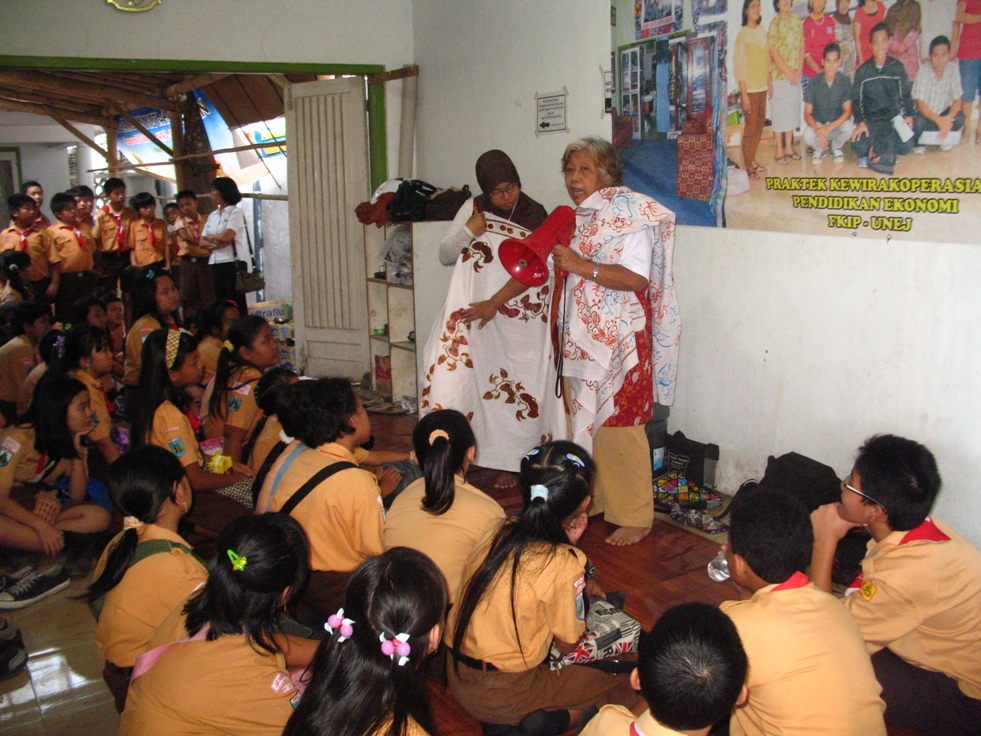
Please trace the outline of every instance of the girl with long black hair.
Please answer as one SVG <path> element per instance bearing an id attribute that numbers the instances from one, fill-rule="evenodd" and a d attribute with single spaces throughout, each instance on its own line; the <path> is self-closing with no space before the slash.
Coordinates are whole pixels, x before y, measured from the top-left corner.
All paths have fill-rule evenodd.
<path id="1" fill-rule="evenodd" d="M 256 385 L 263 372 L 278 363 L 278 347 L 275 341 L 271 325 L 262 316 L 248 315 L 238 319 L 231 325 L 219 356 L 214 378 L 206 390 L 202 404 L 202 421 L 207 438 L 224 437 L 223 453 L 236 462 L 242 461 L 244 445 L 260 415 L 255 396 Z"/>
<path id="2" fill-rule="evenodd" d="M 32 277 L 30 256 L 26 252 L 18 250 L 8 250 L 0 254 L 0 270 L 5 284 L 0 294 L 0 303 L 6 303 L 17 304 L 29 297 L 30 293 L 25 285 L 25 281 L 30 281 Z"/>
<path id="3" fill-rule="evenodd" d="M 307 581 L 307 543 L 298 522 L 283 514 L 261 514 L 237 519 L 226 527 L 218 538 L 216 560 L 204 587 L 181 608 L 174 611 L 156 631 L 149 650 L 137 660 L 119 732 L 120 736 L 154 733 L 221 733 L 281 735 L 299 696 L 288 672 L 280 626 L 280 613 Z"/>
<path id="4" fill-rule="evenodd" d="M 413 430 L 413 448 L 425 475 L 408 486 L 396 497 L 386 515 L 385 530 L 385 546 L 389 549 L 400 546 L 413 548 L 429 556 L 445 576 L 450 603 L 456 602 L 465 563 L 476 545 L 490 529 L 501 522 L 505 515 L 499 503 L 466 481 L 466 472 L 474 460 L 476 444 L 473 432 L 466 417 L 458 411 L 449 409 L 436 411 L 422 418 Z"/>
<path id="5" fill-rule="evenodd" d="M 178 523 L 187 514 L 192 502 L 192 493 L 179 461 L 169 451 L 153 446 L 144 446 L 128 452 L 110 467 L 108 482 L 109 492 L 116 506 L 124 516 L 124 530 L 113 539 L 102 554 L 86 596 L 98 617 L 96 640 L 105 657 L 104 679 L 114 697 L 117 711 L 122 713 L 133 665 L 137 657 L 145 651 L 155 630 L 173 610 L 207 579 L 207 570 L 193 553 L 188 542 L 178 534 Z"/>
<path id="6" fill-rule="evenodd" d="M 217 493 L 218 489 L 236 484 L 250 476 L 250 471 L 236 464 L 228 474 L 207 473 L 203 467 L 204 460 L 196 432 L 196 418 L 188 410 L 190 402 L 185 392 L 186 388 L 197 384 L 201 373 L 194 337 L 177 329 L 162 329 L 151 333 L 143 344 L 142 363 L 139 385 L 133 392 L 129 401 L 128 412 L 131 423 L 131 445 L 135 448 L 148 444 L 166 449 L 177 457 L 196 496 L 195 504 L 190 519 L 211 531 L 218 532 L 230 521 L 249 512 L 247 507 Z"/>
<path id="7" fill-rule="evenodd" d="M 179 307 L 179 294 L 175 282 L 167 271 L 157 268 L 147 268 L 138 272 L 133 280 L 132 301 L 132 315 L 134 321 L 126 336 L 123 383 L 128 386 L 136 386 L 140 377 L 142 344 L 149 334 L 164 327 L 180 326 L 178 311 Z"/>
<path id="8" fill-rule="evenodd" d="M 586 595 L 586 556 L 574 546 L 586 528 L 594 466 L 587 452 L 573 442 L 557 441 L 533 449 L 522 459 L 519 481 L 525 508 L 521 515 L 507 520 L 489 543 L 478 547 L 468 564 L 459 605 L 450 610 L 453 661 L 448 668 L 450 684 L 458 701 L 478 720 L 487 724 L 517 724 L 536 710 L 549 711 L 533 731 L 540 736 L 553 736 L 566 730 L 586 708 L 612 702 L 630 707 L 638 701 L 626 677 L 612 675 L 590 668 L 571 664 L 560 671 L 550 670 L 546 660 L 553 641 L 564 654 L 575 650 L 585 631 Z"/>
<path id="9" fill-rule="evenodd" d="M 283 736 L 418 736 L 435 732 L 425 685 L 425 676 L 418 671 L 423 660 L 439 646 L 447 597 L 442 575 L 434 563 L 418 551 L 401 547 L 364 561 L 351 577 L 343 608 L 329 619 L 330 636 L 321 643 L 312 666 L 312 676 L 300 704 L 287 725 Z"/>
<path id="10" fill-rule="evenodd" d="M 206 387 L 210 382 L 216 371 L 219 356 L 230 327 L 241 316 L 235 302 L 223 298 L 212 302 L 206 306 L 199 309 L 194 316 L 194 330 L 200 339 L 199 346 L 199 352 L 204 370 L 201 385 Z"/>

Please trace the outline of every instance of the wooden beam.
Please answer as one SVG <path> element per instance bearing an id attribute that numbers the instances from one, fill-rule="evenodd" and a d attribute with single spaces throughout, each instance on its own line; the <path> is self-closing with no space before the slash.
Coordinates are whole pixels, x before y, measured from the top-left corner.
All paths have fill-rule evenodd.
<path id="1" fill-rule="evenodd" d="M 180 111 L 168 113 L 170 124 L 174 151 L 172 155 L 178 157 L 184 155 L 183 124 L 182 115 Z M 186 188 L 186 178 L 184 174 L 185 166 L 175 166 L 175 173 L 179 190 Z"/>
<path id="2" fill-rule="evenodd" d="M 141 164 L 136 164 L 120 165 L 119 169 L 127 169 L 151 167 L 171 165 L 179 162 L 202 158 L 206 158 L 219 154 L 267 148 L 277 148 L 286 149 L 288 145 L 284 142 L 279 144 L 275 143 L 260 143 L 199 153 L 187 154 L 175 157 L 169 161 L 157 162 L 149 162 Z M 93 169 L 86 172 L 93 173 L 102 171 L 105 169 Z"/>
<path id="3" fill-rule="evenodd" d="M 0 108 L 12 111 L 29 113 L 47 116 L 51 117 L 45 110 L 43 105 L 23 102 L 5 98 L 0 91 Z M 76 122 L 103 126 L 110 122 L 108 119 L 98 117 L 90 115 L 78 113 L 74 111 L 64 110 L 52 108 L 57 110 L 64 119 Z"/>
<path id="4" fill-rule="evenodd" d="M 144 125 L 136 118 L 131 115 L 119 104 L 113 103 L 112 106 L 120 115 L 125 120 L 142 133 L 169 156 L 173 157 L 174 153 L 173 149 L 162 142 Z"/>
<path id="5" fill-rule="evenodd" d="M 128 89 L 121 88 L 113 84 L 111 76 L 106 77 L 102 83 L 90 83 L 79 80 L 75 81 L 56 77 L 43 72 L 34 72 L 17 71 L 0 73 L 0 80 L 5 79 L 18 80 L 33 85 L 34 89 L 47 90 L 66 95 L 93 95 L 102 100 L 119 102 L 137 107 L 145 106 L 168 110 L 176 110 L 176 104 L 164 98 L 140 94 Z"/>
<path id="6" fill-rule="evenodd" d="M 201 74 L 176 84 L 170 86 L 162 90 L 162 96 L 169 98 L 174 98 L 180 95 L 212 84 L 231 75 L 227 74 Z"/>
<path id="7" fill-rule="evenodd" d="M 35 94 L 22 90 L 9 88 L 5 85 L 0 84 L 0 96 L 16 102 L 40 106 L 46 105 L 56 108 L 64 114 L 69 114 L 81 116 L 90 116 L 104 120 L 108 119 L 108 115 L 104 116 L 104 110 L 97 105 L 84 106 L 76 101 L 66 101 L 62 98 L 44 94 Z"/>
<path id="8" fill-rule="evenodd" d="M 109 160 L 109 153 L 100 147 L 91 139 L 64 118 L 59 115 L 56 111 L 46 106 L 42 106 L 48 115 L 54 119 L 63 127 L 70 132 L 77 138 L 94 150 L 98 152 L 107 160 Z"/>
<path id="9" fill-rule="evenodd" d="M 281 74 L 271 74 L 267 75 L 268 79 L 282 89 L 291 84 L 285 75 Z"/>
<path id="10" fill-rule="evenodd" d="M 409 77 L 418 76 L 419 72 L 418 65 L 412 64 L 398 69 L 367 75 L 367 80 L 369 84 L 381 83 L 403 79 Z"/>

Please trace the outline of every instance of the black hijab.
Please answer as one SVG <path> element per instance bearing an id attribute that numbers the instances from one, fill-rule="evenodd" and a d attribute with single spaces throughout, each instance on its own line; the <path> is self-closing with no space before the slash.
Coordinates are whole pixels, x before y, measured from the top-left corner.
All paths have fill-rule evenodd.
<path id="1" fill-rule="evenodd" d="M 491 201 L 489 193 L 502 184 L 514 183 L 520 186 L 521 182 L 515 166 L 507 154 L 499 150 L 490 150 L 479 156 L 475 169 L 476 177 L 482 193 L 475 198 L 475 206 L 479 212 L 488 212 L 502 219 L 508 220 L 527 230 L 534 230 L 546 219 L 547 213 L 543 206 L 529 197 L 522 190 L 513 211 L 496 207 Z"/>

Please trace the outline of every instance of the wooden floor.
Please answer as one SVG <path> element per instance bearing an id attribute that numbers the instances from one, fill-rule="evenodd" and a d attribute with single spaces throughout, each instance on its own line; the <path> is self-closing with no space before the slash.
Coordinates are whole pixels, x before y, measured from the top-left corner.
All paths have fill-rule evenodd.
<path id="1" fill-rule="evenodd" d="M 664 610 L 681 602 L 699 601 L 715 605 L 740 596 L 732 582 L 716 583 L 709 579 L 706 572 L 707 563 L 719 552 L 717 544 L 667 523 L 656 521 L 651 534 L 639 544 L 629 547 L 612 547 L 603 541 L 616 527 L 603 521 L 601 516 L 593 518 L 579 545 L 596 567 L 598 584 L 606 591 L 622 591 L 626 594 L 625 609 L 648 630 Z M 440 736 L 479 736 L 480 725 L 464 711 L 449 691 L 443 694 L 435 683 L 430 687 Z M 372 415 L 371 419 L 378 449 L 411 449 L 411 432 L 415 418 Z M 517 491 L 502 493 L 493 489 L 497 471 L 474 469 L 468 476 L 469 481 L 496 498 L 510 514 L 521 510 L 521 501 Z"/>

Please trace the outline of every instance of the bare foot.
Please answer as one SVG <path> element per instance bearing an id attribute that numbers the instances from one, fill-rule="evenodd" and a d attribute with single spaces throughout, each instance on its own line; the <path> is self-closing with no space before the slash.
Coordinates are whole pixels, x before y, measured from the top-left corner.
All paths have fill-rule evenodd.
<path id="1" fill-rule="evenodd" d="M 607 544 L 618 546 L 628 546 L 638 543 L 651 533 L 651 527 L 634 527 L 624 526 L 619 528 L 605 540 Z"/>
<path id="2" fill-rule="evenodd" d="M 506 491 L 515 489 L 518 485 L 518 478 L 513 472 L 501 471 L 494 482 L 494 489 L 497 490 Z"/>

